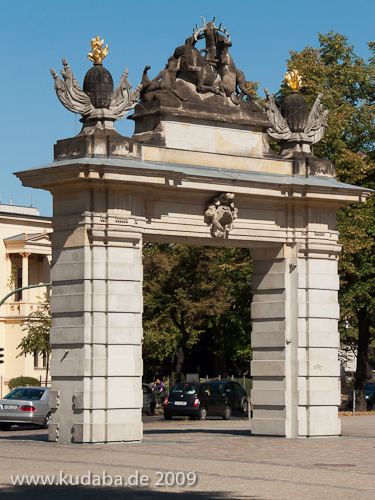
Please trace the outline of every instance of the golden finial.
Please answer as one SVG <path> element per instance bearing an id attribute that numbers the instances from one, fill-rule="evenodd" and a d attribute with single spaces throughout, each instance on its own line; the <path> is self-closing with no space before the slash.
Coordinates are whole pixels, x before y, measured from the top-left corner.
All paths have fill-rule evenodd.
<path id="1" fill-rule="evenodd" d="M 87 56 L 91 62 L 96 63 L 101 63 L 102 61 L 108 53 L 108 46 L 107 44 L 103 50 L 102 46 L 103 48 L 104 39 L 100 41 L 100 36 L 97 37 L 92 39 L 91 42 L 91 47 L 92 51 L 89 52 Z"/>
<path id="2" fill-rule="evenodd" d="M 298 72 L 298 70 L 294 70 L 290 72 L 291 73 L 286 72 L 285 79 L 287 82 L 287 84 L 292 90 L 297 91 L 302 87 L 302 79 Z"/>

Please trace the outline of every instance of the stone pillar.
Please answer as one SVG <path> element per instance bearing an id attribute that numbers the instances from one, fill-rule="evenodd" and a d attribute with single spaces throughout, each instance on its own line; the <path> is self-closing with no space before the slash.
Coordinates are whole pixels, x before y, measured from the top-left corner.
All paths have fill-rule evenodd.
<path id="1" fill-rule="evenodd" d="M 32 253 L 25 252 L 19 253 L 22 257 L 22 287 L 25 287 L 29 285 L 28 278 L 28 274 L 29 270 L 28 265 L 28 259 L 31 254 Z M 29 290 L 28 289 L 22 291 L 22 300 L 24 301 L 28 301 L 29 295 Z"/>
<path id="2" fill-rule="evenodd" d="M 254 261 L 252 318 L 253 322 L 252 340 L 253 354 L 252 368 L 253 384 L 251 399 L 254 410 L 252 424 L 252 434 L 276 435 L 289 437 L 338 436 L 341 432 L 338 410 L 340 395 L 338 349 L 339 345 L 338 322 L 339 315 L 338 296 L 339 279 L 337 269 L 337 257 L 339 249 L 337 245 L 313 250 L 308 246 L 285 245 L 280 249 L 271 248 L 259 249 L 253 252 Z"/>
<path id="3" fill-rule="evenodd" d="M 51 308 L 53 319 L 51 332 L 52 352 L 51 368 L 52 386 L 50 401 L 52 412 L 52 421 L 49 431 L 49 439 L 61 443 L 77 442 L 84 443 L 141 441 L 143 432 L 141 414 L 143 403 L 141 381 L 143 367 L 141 350 L 142 332 L 142 235 L 127 228 L 112 229 L 111 217 L 91 213 L 86 215 L 86 223 L 66 231 L 63 218 L 55 220 L 55 230 L 52 236 L 53 256 L 51 275 L 53 283 L 53 294 L 51 298 Z"/>

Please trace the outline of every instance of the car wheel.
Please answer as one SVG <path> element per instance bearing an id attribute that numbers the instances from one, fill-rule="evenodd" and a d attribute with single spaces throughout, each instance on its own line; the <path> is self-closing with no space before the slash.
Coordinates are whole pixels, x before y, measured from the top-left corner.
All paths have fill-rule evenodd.
<path id="1" fill-rule="evenodd" d="M 232 411 L 230 406 L 227 406 L 224 411 L 223 415 L 223 419 L 225 420 L 229 420 L 231 416 Z"/>
<path id="2" fill-rule="evenodd" d="M 51 422 L 51 412 L 49 412 L 46 416 L 42 426 L 44 429 L 48 429 Z"/>
<path id="3" fill-rule="evenodd" d="M 199 419 L 202 420 L 206 420 L 207 418 L 207 411 L 206 407 L 202 407 L 201 409 L 200 407 L 199 414 Z"/>
<path id="4" fill-rule="evenodd" d="M 241 413 L 245 414 L 248 413 L 248 400 L 246 399 L 244 399 L 241 406 Z"/>
<path id="5" fill-rule="evenodd" d="M 147 411 L 147 415 L 149 416 L 153 416 L 155 412 L 155 406 L 154 404 L 150 404 Z"/>
<path id="6" fill-rule="evenodd" d="M 0 430 L 7 431 L 11 428 L 12 424 L 10 423 L 0 423 Z"/>
<path id="7" fill-rule="evenodd" d="M 172 419 L 172 415 L 168 414 L 164 414 L 164 419 L 167 420 L 171 420 Z"/>

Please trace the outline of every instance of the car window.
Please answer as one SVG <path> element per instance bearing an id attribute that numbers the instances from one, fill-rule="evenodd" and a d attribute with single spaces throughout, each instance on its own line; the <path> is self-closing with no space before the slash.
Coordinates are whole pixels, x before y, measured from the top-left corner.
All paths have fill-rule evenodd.
<path id="1" fill-rule="evenodd" d="M 32 400 L 40 400 L 43 395 L 45 391 L 42 389 L 33 389 L 23 388 L 21 389 L 16 389 L 10 393 L 6 396 L 5 395 L 5 399 L 11 399 Z"/>
<path id="2" fill-rule="evenodd" d="M 371 391 L 375 391 L 375 383 L 366 383 L 365 386 L 365 390 Z"/>
<path id="3" fill-rule="evenodd" d="M 198 384 L 190 383 L 182 383 L 180 384 L 176 384 L 172 389 L 171 393 L 190 395 L 196 394 L 198 389 Z"/>
<path id="4" fill-rule="evenodd" d="M 216 397 L 214 398 L 220 397 L 220 393 L 219 389 L 215 386 L 212 385 L 212 387 L 210 384 L 209 388 L 211 392 L 211 396 Z"/>
<path id="5" fill-rule="evenodd" d="M 220 392 L 217 386 L 215 385 L 208 384 L 204 384 L 202 385 L 201 394 L 202 396 L 211 397 L 220 397 Z"/>
<path id="6" fill-rule="evenodd" d="M 148 386 L 142 385 L 143 393 L 148 394 L 150 394 L 152 392 L 150 387 Z"/>
<path id="7" fill-rule="evenodd" d="M 239 383 L 237 382 L 233 382 L 233 389 L 237 391 L 241 391 L 241 387 Z"/>
<path id="8" fill-rule="evenodd" d="M 201 393 L 203 396 L 210 397 L 212 394 L 212 390 L 213 386 L 209 386 L 208 384 L 205 384 L 202 386 Z"/>
<path id="9" fill-rule="evenodd" d="M 225 388 L 225 392 L 228 393 L 233 391 L 234 389 L 233 383 L 231 382 L 230 382 L 226 384 Z"/>

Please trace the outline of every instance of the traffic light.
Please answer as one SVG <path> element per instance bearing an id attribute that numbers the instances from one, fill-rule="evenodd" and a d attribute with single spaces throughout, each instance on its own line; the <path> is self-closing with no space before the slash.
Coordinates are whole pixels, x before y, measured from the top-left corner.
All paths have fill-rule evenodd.
<path id="1" fill-rule="evenodd" d="M 5 360 L 1 359 L 2 358 L 4 357 L 4 354 L 1 353 L 3 350 L 4 352 L 4 348 L 0 348 L 0 349 L 0 364 L 5 362 L 3 361 Z"/>

